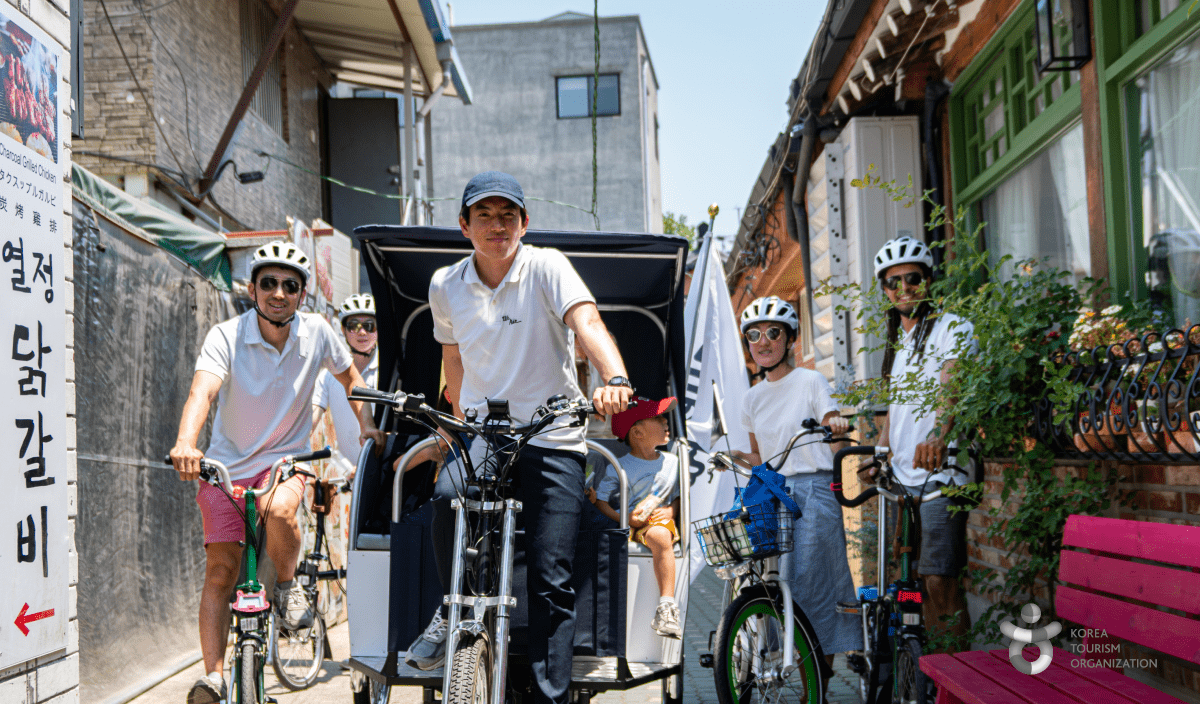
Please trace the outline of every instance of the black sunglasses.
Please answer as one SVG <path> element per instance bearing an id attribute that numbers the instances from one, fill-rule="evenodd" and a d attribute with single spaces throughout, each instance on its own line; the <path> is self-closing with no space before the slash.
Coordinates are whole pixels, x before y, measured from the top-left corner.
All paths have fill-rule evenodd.
<path id="1" fill-rule="evenodd" d="M 351 332 L 357 332 L 361 330 L 367 333 L 373 333 L 376 329 L 376 322 L 373 320 L 367 320 L 363 321 L 357 320 L 349 320 L 343 324 L 346 329 Z"/>
<path id="2" fill-rule="evenodd" d="M 783 336 L 784 332 L 783 328 L 775 326 L 771 326 L 766 329 L 765 334 L 769 341 L 777 341 Z M 757 343 L 763 335 L 763 331 L 757 328 L 753 328 L 745 331 L 745 336 L 748 341 L 752 343 Z"/>
<path id="3" fill-rule="evenodd" d="M 910 287 L 916 287 L 926 280 L 924 274 L 917 272 L 909 272 L 902 275 L 891 276 L 883 279 L 882 284 L 885 289 L 892 290 L 897 290 L 900 286 L 901 280 Z"/>
<path id="4" fill-rule="evenodd" d="M 291 278 L 286 278 L 281 281 L 277 278 L 273 276 L 264 276 L 259 279 L 257 287 L 263 292 L 270 293 L 274 291 L 277 286 L 282 286 L 283 291 L 289 295 L 295 295 L 301 291 L 303 286 L 297 279 Z"/>

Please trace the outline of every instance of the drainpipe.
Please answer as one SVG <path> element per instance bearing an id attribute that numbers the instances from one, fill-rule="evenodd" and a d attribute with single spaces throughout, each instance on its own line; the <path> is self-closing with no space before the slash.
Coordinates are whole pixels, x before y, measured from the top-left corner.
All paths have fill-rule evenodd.
<path id="1" fill-rule="evenodd" d="M 937 205 L 945 206 L 945 196 L 942 184 L 940 145 L 934 141 L 934 128 L 937 106 L 949 93 L 950 88 L 944 81 L 939 80 L 926 83 L 923 113 L 923 139 L 927 173 L 933 200 Z M 945 235 L 942 227 L 933 234 L 936 240 L 943 240 Z M 935 249 L 935 257 L 940 259 L 943 254 Z"/>
<path id="2" fill-rule="evenodd" d="M 417 113 L 418 120 L 423 120 L 427 117 L 433 106 L 443 94 L 449 85 L 452 79 L 451 74 L 452 61 L 446 60 L 442 62 L 443 74 L 441 83 L 424 101 Z"/>
<path id="3" fill-rule="evenodd" d="M 789 234 L 800 246 L 808 309 L 812 311 L 812 292 L 813 288 L 811 260 L 809 226 L 805 201 L 806 187 L 809 177 L 812 157 L 817 136 L 817 128 L 815 116 L 810 116 L 800 127 L 801 140 L 795 174 L 792 186 L 791 202 L 787 212 L 791 217 L 787 218 Z"/>

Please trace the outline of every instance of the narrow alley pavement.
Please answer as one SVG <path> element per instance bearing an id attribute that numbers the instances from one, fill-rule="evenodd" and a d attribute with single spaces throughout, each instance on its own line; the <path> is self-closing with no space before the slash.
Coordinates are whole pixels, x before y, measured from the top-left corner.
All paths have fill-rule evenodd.
<path id="1" fill-rule="evenodd" d="M 699 667 L 699 654 L 708 650 L 709 632 L 716 630 L 723 584 L 710 570 L 706 570 L 693 582 L 685 632 L 685 703 L 715 704 L 716 698 L 712 670 Z M 328 704 L 351 701 L 349 671 L 340 665 L 349 657 L 349 630 L 345 622 L 330 629 L 329 634 L 334 660 L 326 661 L 316 684 L 308 690 L 293 693 L 280 686 L 268 668 L 268 695 L 277 699 L 280 704 Z M 131 704 L 183 704 L 192 683 L 202 675 L 203 666 L 196 663 L 133 700 Z M 835 659 L 835 673 L 828 695 L 828 704 L 858 704 L 856 677 L 846 666 L 844 655 Z M 656 682 L 635 689 L 609 692 L 597 696 L 592 700 L 597 704 L 646 704 L 661 701 L 661 684 Z M 391 693 L 390 704 L 422 704 L 422 690 L 414 687 L 395 687 Z"/>

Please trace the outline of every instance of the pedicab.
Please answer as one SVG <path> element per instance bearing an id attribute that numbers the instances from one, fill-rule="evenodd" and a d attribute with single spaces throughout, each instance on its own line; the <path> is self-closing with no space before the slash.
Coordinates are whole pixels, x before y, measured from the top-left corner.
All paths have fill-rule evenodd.
<path id="1" fill-rule="evenodd" d="M 354 480 L 347 576 L 352 682 L 356 702 L 386 702 L 392 686 L 420 686 L 428 703 L 450 680 L 443 668 L 423 671 L 405 664 L 404 652 L 425 627 L 445 595 L 437 574 L 431 541 L 434 462 L 396 472 L 392 464 L 399 458 L 403 467 L 420 442 L 429 442 L 430 431 L 410 415 L 383 404 L 376 406 L 376 421 L 387 434 L 383 451 L 364 447 Z M 661 680 L 664 703 L 683 700 L 683 640 L 658 636 L 649 626 L 660 597 L 648 548 L 628 541 L 627 518 L 617 527 L 584 500 L 572 583 L 577 596 L 571 701 L 583 704 L 599 691 L 622 690 Z M 638 396 L 683 398 L 686 377 L 683 314 L 687 241 L 677 236 L 588 232 L 528 231 L 524 244 L 557 248 L 566 255 L 591 290 L 606 325 L 622 353 Z M 379 330 L 380 389 L 437 400 L 443 381 L 440 344 L 435 341 L 427 291 L 434 271 L 471 254 L 471 244 L 456 227 L 364 226 L 355 231 L 376 301 Z M 482 699 L 501 702 L 526 700 L 530 680 L 524 629 L 527 618 L 523 557 L 518 536 L 511 591 L 515 604 L 508 619 L 507 668 L 500 679 L 508 689 Z M 675 546 L 676 596 L 683 624 L 688 605 L 690 523 L 687 470 L 691 462 L 679 404 L 670 415 L 673 442 L 666 449 L 679 457 L 681 542 Z M 589 467 L 600 466 L 586 481 L 596 487 L 605 470 L 621 475 L 621 505 L 629 508 L 619 457 L 629 449 L 616 439 L 593 438 L 600 423 L 593 417 L 588 435 Z"/>

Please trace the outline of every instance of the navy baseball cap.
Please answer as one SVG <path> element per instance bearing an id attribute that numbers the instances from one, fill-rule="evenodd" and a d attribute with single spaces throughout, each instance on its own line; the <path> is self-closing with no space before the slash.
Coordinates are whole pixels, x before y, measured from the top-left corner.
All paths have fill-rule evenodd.
<path id="1" fill-rule="evenodd" d="M 506 173 L 498 171 L 487 171 L 474 176 L 468 183 L 464 191 L 462 202 L 462 208 L 466 208 L 487 197 L 498 196 L 510 200 L 520 208 L 525 209 L 523 190 L 520 185 L 514 177 Z"/>

